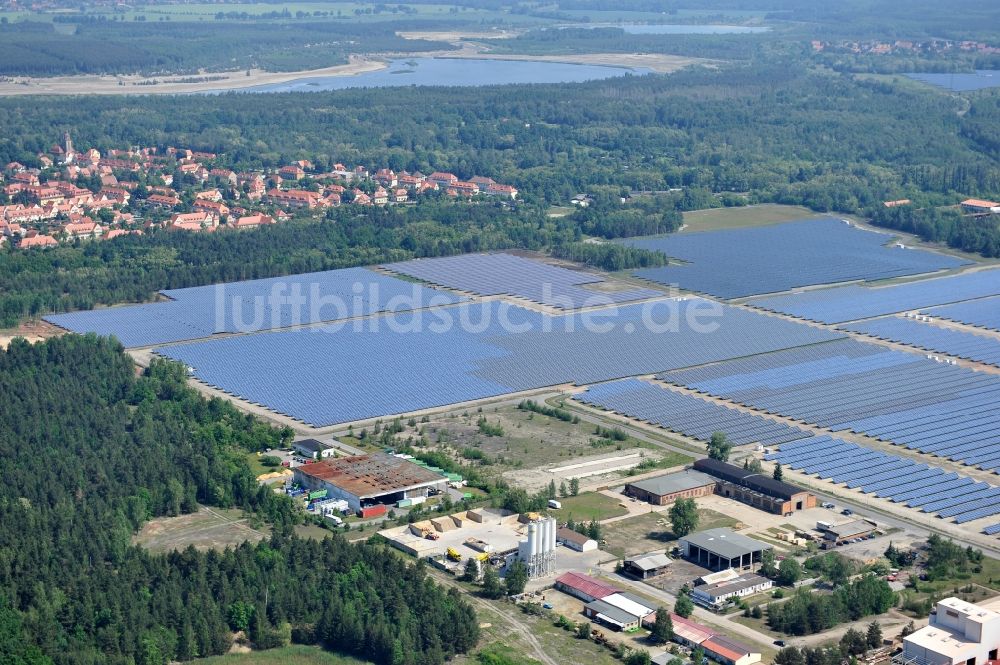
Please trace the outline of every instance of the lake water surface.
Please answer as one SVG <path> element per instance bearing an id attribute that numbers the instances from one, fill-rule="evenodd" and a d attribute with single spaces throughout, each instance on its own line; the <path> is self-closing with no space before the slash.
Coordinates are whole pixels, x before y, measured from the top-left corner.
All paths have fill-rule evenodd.
<path id="1" fill-rule="evenodd" d="M 910 78 L 941 87 L 954 92 L 961 92 L 972 91 L 996 87 L 1000 87 L 1000 70 L 978 70 L 973 73 L 909 73 L 904 75 Z"/>
<path id="2" fill-rule="evenodd" d="M 307 77 L 282 83 L 248 87 L 239 91 L 257 93 L 326 91 L 353 88 L 376 88 L 400 86 L 475 86 L 517 84 L 578 82 L 651 73 L 649 69 L 559 63 L 542 61 L 490 60 L 447 58 L 411 58 L 391 61 L 387 69 L 350 76 Z"/>

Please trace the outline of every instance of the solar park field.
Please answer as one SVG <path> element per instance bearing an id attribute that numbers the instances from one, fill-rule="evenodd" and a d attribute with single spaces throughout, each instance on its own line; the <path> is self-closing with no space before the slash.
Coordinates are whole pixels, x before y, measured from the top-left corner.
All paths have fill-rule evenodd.
<path id="1" fill-rule="evenodd" d="M 877 280 L 957 268 L 969 263 L 960 259 L 927 251 L 889 245 L 892 236 L 864 230 L 831 217 L 755 227 L 708 232 L 696 232 L 624 241 L 632 246 L 660 252 L 681 261 L 666 266 L 635 271 L 635 276 L 659 283 L 727 299 L 779 292 L 807 286 L 857 280 Z"/>
<path id="2" fill-rule="evenodd" d="M 196 380 L 308 428 L 326 428 L 539 390 L 572 388 L 578 401 L 700 440 L 724 430 L 737 445 L 764 444 L 771 460 L 979 531 L 1000 520 L 1000 492 L 983 474 L 1000 472 L 1000 331 L 1000 269 L 964 270 L 961 260 L 932 252 L 892 247 L 888 238 L 828 218 L 755 228 L 689 233 L 642 245 L 688 261 L 660 276 L 638 273 L 652 283 L 645 288 L 604 275 L 507 254 L 479 254 L 163 292 L 164 302 L 45 317 L 72 331 L 117 335 L 127 347 L 153 347 L 156 354 L 185 363 Z M 736 305 L 709 297 L 667 295 L 657 281 L 724 298 L 754 297 Z M 874 280 L 920 274 L 908 282 L 881 284 Z M 845 280 L 865 280 L 864 284 L 836 285 Z M 676 273 L 705 277 L 676 279 Z"/>

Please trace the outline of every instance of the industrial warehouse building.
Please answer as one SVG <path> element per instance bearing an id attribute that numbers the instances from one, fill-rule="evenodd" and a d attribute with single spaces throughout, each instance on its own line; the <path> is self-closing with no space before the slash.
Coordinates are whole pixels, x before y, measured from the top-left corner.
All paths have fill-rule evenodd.
<path id="1" fill-rule="evenodd" d="M 747 645 L 720 634 L 708 627 L 672 613 L 671 617 L 674 629 L 674 641 L 690 648 L 701 646 L 707 658 L 724 665 L 752 665 L 761 661 L 761 653 L 755 652 Z M 653 658 L 651 662 L 655 665 L 666 665 L 677 656 L 668 651 Z"/>
<path id="2" fill-rule="evenodd" d="M 691 534 L 681 538 L 679 546 L 684 557 L 691 561 L 711 570 L 723 570 L 730 567 L 736 570 L 753 570 L 757 568 L 764 550 L 771 550 L 773 546 L 755 540 L 726 528 L 715 528 Z"/>
<path id="3" fill-rule="evenodd" d="M 293 470 L 295 482 L 310 491 L 326 489 L 328 498 L 345 499 L 353 512 L 374 504 L 394 504 L 407 498 L 426 497 L 432 492 L 442 491 L 448 484 L 447 478 L 405 459 L 382 453 L 337 458 L 327 458 L 297 467 Z"/>
<path id="4" fill-rule="evenodd" d="M 647 618 L 655 615 L 655 609 L 649 606 L 648 602 L 632 594 L 621 592 L 608 595 L 600 599 L 592 601 L 585 606 L 583 612 L 586 617 L 618 630 L 623 631 L 631 631 L 639 628 Z"/>
<path id="5" fill-rule="evenodd" d="M 596 578 L 581 573 L 567 572 L 557 578 L 554 585 L 556 589 L 582 600 L 588 603 L 620 592 L 618 589 Z"/>
<path id="6" fill-rule="evenodd" d="M 643 580 L 660 575 L 666 572 L 671 562 L 670 558 L 662 553 L 656 553 L 633 558 L 625 559 L 622 570 L 627 575 Z"/>
<path id="7" fill-rule="evenodd" d="M 830 543 L 837 545 L 856 539 L 865 538 L 874 533 L 877 528 L 876 524 L 870 521 L 863 519 L 858 519 L 840 524 L 826 526 L 822 529 L 824 540 Z"/>
<path id="8" fill-rule="evenodd" d="M 586 552 L 595 550 L 599 547 L 597 541 L 566 527 L 560 527 L 556 533 L 556 538 L 557 542 L 569 548 L 579 552 Z"/>
<path id="9" fill-rule="evenodd" d="M 753 472 L 746 469 L 709 458 L 698 459 L 694 464 L 694 468 L 717 479 L 715 492 L 723 496 L 734 499 L 768 512 L 781 515 L 789 515 L 796 511 L 816 507 L 817 503 L 816 497 L 803 489 L 782 481 L 774 480 L 771 476 Z"/>
<path id="10" fill-rule="evenodd" d="M 753 573 L 738 574 L 730 569 L 731 575 L 727 575 L 727 578 L 713 583 L 694 587 L 691 597 L 694 602 L 706 608 L 716 610 L 724 608 L 730 601 L 763 592 L 773 587 L 773 581 L 760 575 Z"/>
<path id="11" fill-rule="evenodd" d="M 905 665 L 984 665 L 997 660 L 1000 647 L 1000 614 L 994 609 L 995 601 L 987 601 L 981 605 L 973 604 L 954 597 L 939 600 L 930 616 L 929 624 L 904 638 L 903 653 L 893 658 L 893 662 Z"/>
<path id="12" fill-rule="evenodd" d="M 335 448 L 329 444 L 310 438 L 298 441 L 292 443 L 293 450 L 300 455 L 306 458 L 314 460 L 330 457 L 335 455 Z"/>
<path id="13" fill-rule="evenodd" d="M 666 505 L 680 498 L 693 498 L 711 495 L 715 492 L 717 482 L 715 478 L 699 471 L 688 470 L 625 484 L 624 494 L 642 501 L 655 505 Z"/>

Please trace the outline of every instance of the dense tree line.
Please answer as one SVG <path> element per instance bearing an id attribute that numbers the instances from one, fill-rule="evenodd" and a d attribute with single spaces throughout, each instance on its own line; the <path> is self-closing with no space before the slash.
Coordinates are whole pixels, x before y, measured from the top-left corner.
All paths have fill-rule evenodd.
<path id="1" fill-rule="evenodd" d="M 273 71 L 293 71 L 326 67 L 346 63 L 350 54 L 387 52 L 410 53 L 454 49 L 452 45 L 442 42 L 404 39 L 395 34 L 405 25 L 390 21 L 368 22 L 325 20 L 264 22 L 213 21 L 109 21 L 76 17 L 75 29 L 58 31 L 53 23 L 23 22 L 0 25 L 0 38 L 5 46 L 4 58 L 0 62 L 0 75 L 47 76 L 81 74 L 173 74 L 231 70 L 258 67 Z"/>
<path id="2" fill-rule="evenodd" d="M 553 249 L 553 256 L 594 266 L 610 271 L 616 271 L 634 268 L 659 267 L 667 264 L 667 257 L 662 253 L 610 243 L 594 243 L 578 242 L 558 246 Z"/>
<path id="3" fill-rule="evenodd" d="M 895 603 L 895 595 L 884 580 L 872 575 L 866 575 L 849 583 L 839 586 L 831 594 L 818 594 L 806 589 L 799 589 L 790 600 L 780 603 L 772 603 L 767 606 L 767 622 L 769 627 L 777 631 L 792 635 L 805 635 L 817 633 L 847 621 L 854 621 L 867 616 L 881 614 L 889 610 Z"/>
<path id="4" fill-rule="evenodd" d="M 978 217 L 963 215 L 961 211 L 953 208 L 941 209 L 932 207 L 926 208 L 917 208 L 911 205 L 888 208 L 880 208 L 875 210 L 872 220 L 877 225 L 914 234 L 928 241 L 945 243 L 954 248 L 988 257 L 1000 257 L 1000 220 L 994 216 Z"/>
<path id="5" fill-rule="evenodd" d="M 242 630 L 259 649 L 294 641 L 319 644 L 386 665 L 436 665 L 476 644 L 478 630 L 474 612 L 455 592 L 439 589 L 422 569 L 371 545 L 353 546 L 337 535 L 318 542 L 290 535 L 296 516 L 289 500 L 258 484 L 244 459 L 245 451 L 279 445 L 286 433 L 254 421 L 223 400 L 205 400 L 185 384 L 184 368 L 159 361 L 139 378 L 118 343 L 105 338 L 68 336 L 33 345 L 16 340 L 0 356 L 0 390 L 5 404 L 0 411 L 0 452 L 5 460 L 0 503 L 0 660 L 34 665 L 156 664 L 222 653 L 230 647 L 233 631 Z M 275 527 L 271 539 L 222 551 L 152 554 L 130 543 L 132 535 L 148 518 L 190 512 L 200 504 L 245 509 L 268 517 Z"/>
<path id="6" fill-rule="evenodd" d="M 530 31 L 513 38 L 485 40 L 493 52 L 539 55 L 578 53 L 654 53 L 718 59 L 749 59 L 764 47 L 775 48 L 774 36 L 767 34 L 736 34 L 716 35 L 694 34 L 673 34 L 666 38 L 662 35 L 648 34 L 631 34 L 618 27 L 596 27 L 592 28 L 544 28 Z"/>

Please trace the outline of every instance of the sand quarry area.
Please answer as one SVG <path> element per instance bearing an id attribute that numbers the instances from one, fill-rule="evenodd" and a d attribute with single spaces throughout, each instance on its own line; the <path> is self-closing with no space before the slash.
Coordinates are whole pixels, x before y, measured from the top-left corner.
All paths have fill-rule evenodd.
<path id="1" fill-rule="evenodd" d="M 118 95 L 177 94 L 240 89 L 254 86 L 283 83 L 293 80 L 307 77 L 350 76 L 384 69 L 387 65 L 384 61 L 352 56 L 349 63 L 320 69 L 289 72 L 269 72 L 261 70 L 243 70 L 235 72 L 207 73 L 192 75 L 148 76 L 134 75 L 114 76 L 65 76 L 40 78 L 16 77 L 0 81 L 0 96 L 113 94 Z M 155 84 L 139 84 L 156 80 Z"/>
<path id="2" fill-rule="evenodd" d="M 284 72 L 272 72 L 256 69 L 227 72 L 156 76 L 132 75 L 83 75 L 47 77 L 11 77 L 0 79 L 0 96 L 57 95 L 136 95 L 183 94 L 244 89 L 255 86 L 277 84 L 304 78 L 357 75 L 382 70 L 388 66 L 387 60 L 404 54 L 387 54 L 383 56 L 351 56 L 349 63 L 319 69 Z M 510 37 L 517 33 L 499 31 L 490 33 L 426 32 L 398 33 L 403 37 L 413 39 L 421 38 L 450 42 L 458 46 L 459 50 L 422 53 L 418 56 L 494 60 L 551 62 L 648 69 L 657 73 L 670 73 L 693 64 L 711 65 L 711 61 L 697 58 L 658 54 L 603 53 L 552 55 L 495 54 L 487 53 L 484 45 L 461 40 L 465 38 Z"/>

